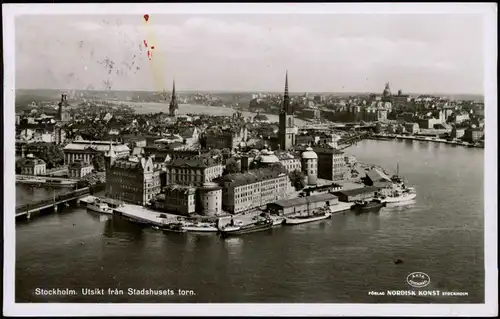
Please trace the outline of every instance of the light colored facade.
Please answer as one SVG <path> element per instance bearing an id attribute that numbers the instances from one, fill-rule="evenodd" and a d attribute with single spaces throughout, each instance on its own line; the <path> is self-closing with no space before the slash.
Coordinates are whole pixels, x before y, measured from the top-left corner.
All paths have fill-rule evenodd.
<path id="1" fill-rule="evenodd" d="M 139 205 L 144 205 L 160 193 L 160 170 L 154 166 L 153 159 L 149 157 L 145 158 L 140 158 L 116 159 L 106 168 L 106 193 L 110 198 L 117 199 Z"/>
<path id="2" fill-rule="evenodd" d="M 66 165 L 75 161 L 81 160 L 88 163 L 91 163 L 93 158 L 98 155 L 102 155 L 106 156 L 112 148 L 117 159 L 125 158 L 130 155 L 130 148 L 124 144 L 108 141 L 96 141 L 78 140 L 66 145 L 63 150 L 64 154 L 64 162 Z"/>
<path id="3" fill-rule="evenodd" d="M 465 133 L 465 128 L 453 128 L 450 134 L 451 137 L 454 138 L 458 139 L 463 137 Z"/>
<path id="4" fill-rule="evenodd" d="M 417 123 L 405 123 L 404 126 L 405 130 L 409 133 L 411 134 L 415 134 L 419 132 L 419 124 Z"/>
<path id="5" fill-rule="evenodd" d="M 204 185 L 196 190 L 198 191 L 197 196 L 198 208 L 197 210 L 200 215 L 209 216 L 211 217 L 221 213 L 222 211 L 222 187 L 215 183 L 204 183 Z"/>
<path id="6" fill-rule="evenodd" d="M 318 167 L 318 156 L 313 150 L 310 146 L 301 154 L 302 162 L 302 170 L 305 174 L 307 179 L 307 184 L 310 185 L 316 185 L 317 183 Z"/>
<path id="7" fill-rule="evenodd" d="M 220 180 L 220 184 L 223 188 L 222 207 L 225 211 L 235 214 L 263 206 L 271 202 L 285 198 L 289 184 L 290 184 L 287 172 L 283 167 L 274 167 L 272 168 L 265 168 L 253 170 L 243 173 L 230 174 L 223 176 Z"/>
<path id="8" fill-rule="evenodd" d="M 27 157 L 22 164 L 21 169 L 21 174 L 26 175 L 46 175 L 46 164 L 43 160 L 32 157 Z"/>
<path id="9" fill-rule="evenodd" d="M 71 163 L 68 167 L 68 174 L 70 178 L 74 178 L 78 179 L 83 177 L 88 174 L 92 173 L 92 172 L 94 168 L 92 164 L 83 162 L 84 161 L 78 161 Z"/>
<path id="10" fill-rule="evenodd" d="M 297 156 L 295 156 L 289 152 L 285 152 L 277 154 L 279 161 L 283 166 L 289 173 L 297 170 L 301 170 L 302 168 L 301 158 Z"/>
<path id="11" fill-rule="evenodd" d="M 190 160 L 178 159 L 167 162 L 165 172 L 166 184 L 175 184 L 184 185 L 201 186 L 205 183 L 210 182 L 223 175 L 224 166 L 209 159 L 204 159 L 196 158 Z"/>

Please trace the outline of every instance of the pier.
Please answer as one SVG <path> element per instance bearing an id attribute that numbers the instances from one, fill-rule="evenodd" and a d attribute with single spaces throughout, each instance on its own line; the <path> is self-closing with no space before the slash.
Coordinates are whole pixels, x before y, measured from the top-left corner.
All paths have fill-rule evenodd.
<path id="1" fill-rule="evenodd" d="M 90 193 L 90 187 L 79 189 L 65 194 L 59 195 L 53 198 L 41 200 L 37 202 L 21 205 L 16 208 L 16 218 L 25 216 L 27 219 L 31 219 L 31 214 L 49 208 L 53 208 L 56 213 L 58 209 L 58 205 L 69 202 L 75 202 L 80 198 L 86 196 Z"/>
<path id="2" fill-rule="evenodd" d="M 366 132 L 361 132 L 357 133 L 347 136 L 341 138 L 338 142 L 338 149 L 341 150 L 345 149 L 351 146 L 356 144 L 364 139 L 366 139 L 371 138 L 372 134 L 373 133 L 369 132 L 364 131 Z"/>
<path id="3" fill-rule="evenodd" d="M 439 138 L 420 135 L 413 136 L 411 135 L 397 135 L 393 134 L 389 135 L 383 134 L 373 134 L 368 138 L 378 140 L 392 139 L 401 140 L 413 140 L 431 142 L 438 143 L 442 143 L 452 145 L 468 147 L 475 148 L 484 148 L 484 144 L 472 144 L 474 143 L 456 141 Z"/>

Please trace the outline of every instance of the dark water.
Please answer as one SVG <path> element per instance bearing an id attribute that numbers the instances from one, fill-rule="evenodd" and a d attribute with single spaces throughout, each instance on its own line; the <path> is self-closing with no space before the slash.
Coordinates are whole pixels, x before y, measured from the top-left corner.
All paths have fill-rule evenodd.
<path id="1" fill-rule="evenodd" d="M 62 188 L 32 187 L 27 184 L 19 183 L 16 186 L 16 206 L 23 204 L 27 204 L 36 202 L 41 200 L 53 198 L 54 197 L 72 191 L 72 188 Z"/>
<path id="2" fill-rule="evenodd" d="M 484 303 L 483 220 L 483 150 L 414 141 L 365 141 L 347 150 L 362 162 L 378 164 L 394 170 L 399 161 L 400 171 L 419 191 L 415 202 L 405 207 L 384 208 L 380 213 L 357 215 L 347 213 L 322 222 L 277 228 L 268 233 L 262 232 L 225 240 L 213 234 L 165 234 L 150 228 L 142 228 L 116 217 L 98 215 L 81 209 L 67 208 L 61 212 L 16 225 L 16 302 L 269 302 L 383 303 L 388 302 L 415 303 Z M 426 290 L 467 292 L 468 296 L 450 297 L 370 296 L 368 291 L 407 290 L 406 275 L 417 271 L 428 273 L 432 281 Z M 127 288 L 177 289 L 194 290 L 195 296 L 127 296 Z M 35 288 L 72 288 L 81 293 L 77 296 L 35 296 Z M 125 290 L 123 296 L 82 296 L 80 288 L 117 288 Z M 396 258 L 404 259 L 404 264 L 393 264 Z"/>

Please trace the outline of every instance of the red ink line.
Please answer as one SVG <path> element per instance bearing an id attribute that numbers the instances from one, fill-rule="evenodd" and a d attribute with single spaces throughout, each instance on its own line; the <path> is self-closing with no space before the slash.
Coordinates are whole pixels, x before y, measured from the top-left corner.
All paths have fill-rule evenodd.
<path id="1" fill-rule="evenodd" d="M 146 40 L 142 41 L 144 42 L 145 47 L 148 47 L 147 41 Z"/>
<path id="2" fill-rule="evenodd" d="M 147 51 L 147 55 L 149 59 L 150 61 L 151 59 L 151 54 L 150 50 Z"/>

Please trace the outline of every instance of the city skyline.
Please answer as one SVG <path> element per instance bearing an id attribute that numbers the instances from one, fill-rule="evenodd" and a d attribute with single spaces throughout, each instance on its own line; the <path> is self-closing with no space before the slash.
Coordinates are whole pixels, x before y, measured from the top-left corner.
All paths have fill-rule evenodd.
<path id="1" fill-rule="evenodd" d="M 284 73 L 289 70 L 291 92 L 379 92 L 388 81 L 394 94 L 400 89 L 405 93 L 483 94 L 484 85 L 483 40 L 482 16 L 478 15 L 437 14 L 431 15 L 353 15 L 147 15 L 95 16 L 26 16 L 16 18 L 16 89 L 94 89 L 159 91 L 170 88 L 174 76 L 179 91 L 282 92 Z M 41 31 L 32 33 L 34 27 Z M 148 60 L 147 50 L 152 54 Z M 36 60 L 32 52 L 37 52 Z"/>

